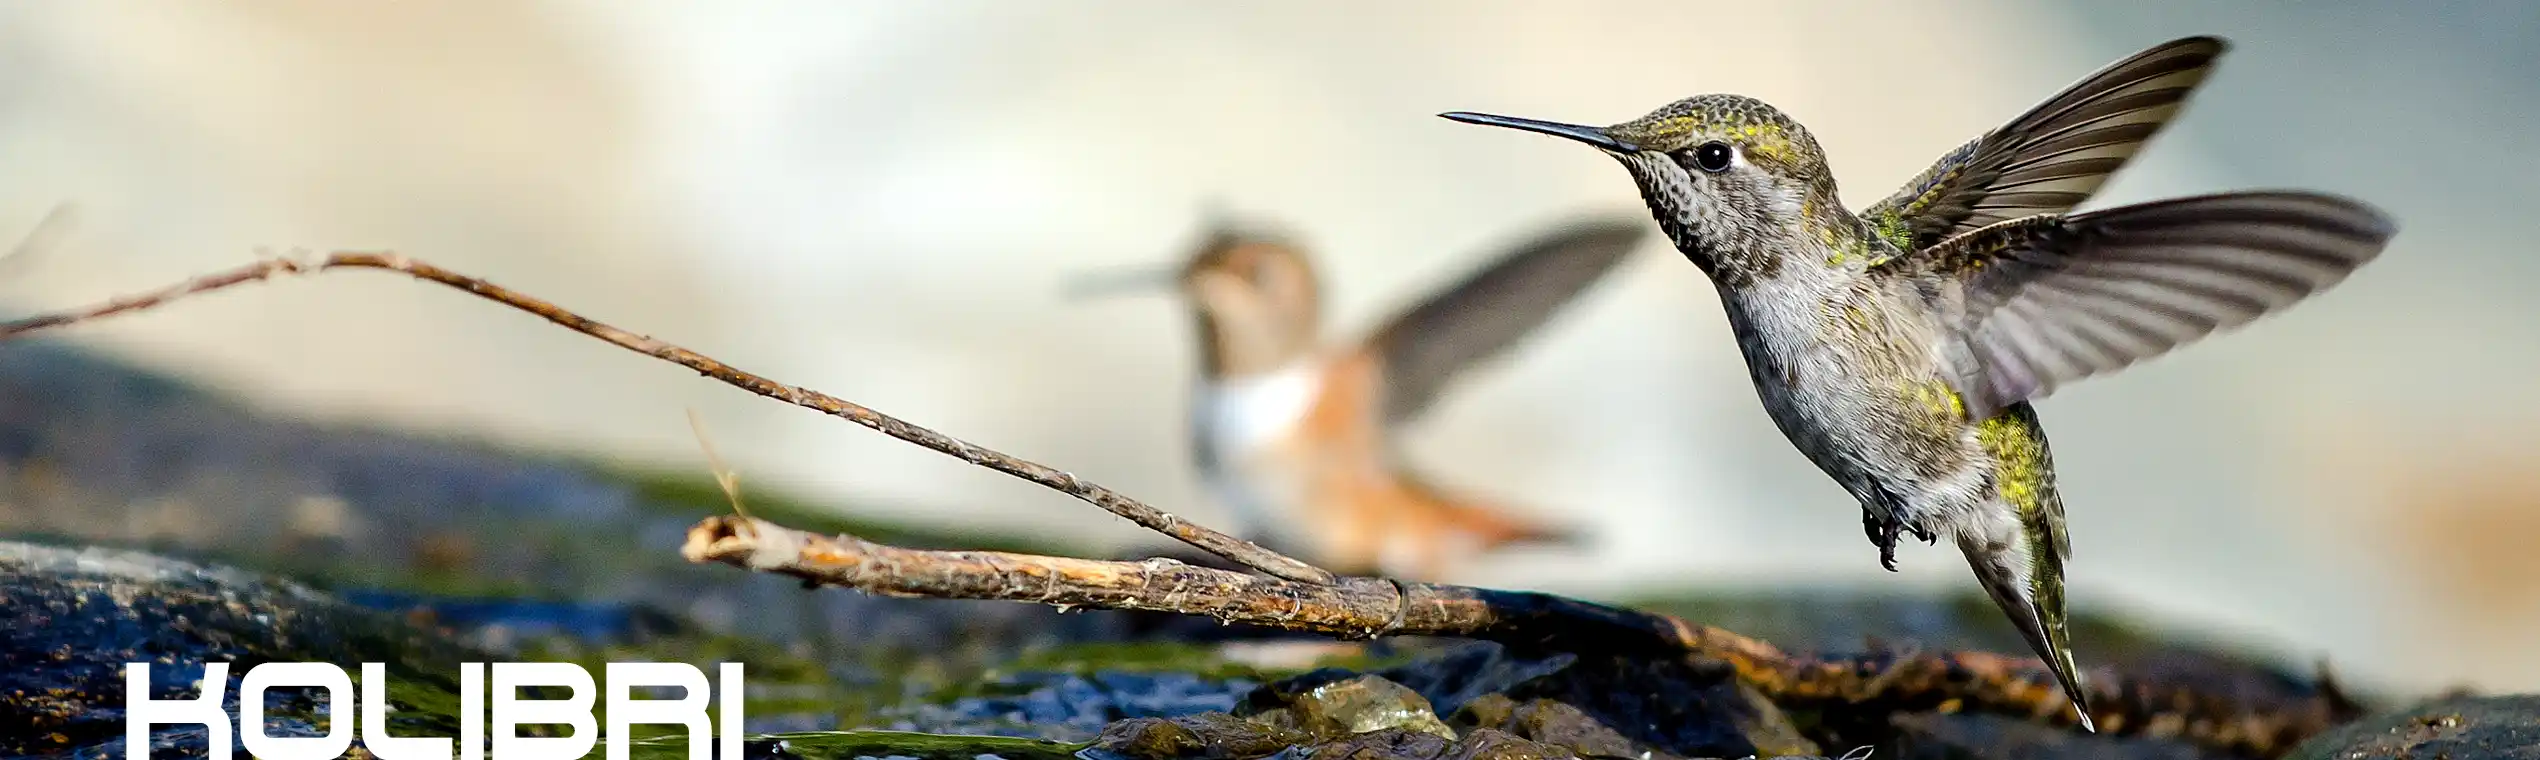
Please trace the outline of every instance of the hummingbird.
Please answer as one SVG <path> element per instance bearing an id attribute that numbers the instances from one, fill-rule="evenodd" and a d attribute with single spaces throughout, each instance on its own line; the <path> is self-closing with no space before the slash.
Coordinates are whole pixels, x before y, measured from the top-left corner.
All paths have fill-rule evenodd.
<path id="1" fill-rule="evenodd" d="M 2233 191 L 2074 212 L 2178 113 L 2229 47 L 2224 39 L 2199 36 L 2166 42 L 2109 65 L 1946 155 L 1899 190 L 1858 213 L 1844 207 L 1821 147 L 1803 126 L 1772 105 L 1734 93 L 1681 99 L 1631 121 L 1599 127 L 1463 112 L 1441 114 L 1451 120 L 1556 135 L 1597 148 L 1623 164 L 1662 232 L 1714 284 L 1762 405 L 1786 439 L 1860 503 L 1865 531 L 1890 572 L 1900 536 L 1956 543 L 1985 591 L 2054 674 L 2085 730 L 2095 731 L 2066 632 L 2064 577 L 2071 546 L 2048 443 L 2032 403 L 2064 385 L 2117 370 L 2273 313 L 2345 279 L 2380 253 L 2397 229 L 2383 211 L 2351 198 L 2294 190 Z"/>
<path id="2" fill-rule="evenodd" d="M 1304 246 L 1289 236 L 1233 225 L 1220 215 L 1196 250 L 1176 268 L 1080 284 L 1079 294 L 1117 293 L 1147 287 L 1176 289 L 1193 317 L 1201 349 L 1200 371 L 1188 419 L 1194 461 L 1208 490 L 1236 514 L 1249 538 L 1299 550 L 1338 572 L 1434 581 L 1456 560 L 1516 544 L 1576 544 L 1575 532 L 1521 517 L 1517 511 L 1438 484 L 1406 464 L 1396 445 L 1397 433 L 1423 416 L 1462 378 L 1502 356 L 1611 271 L 1647 236 L 1646 223 L 1619 216 L 1581 220 L 1517 242 L 1460 281 L 1403 310 L 1361 340 L 1336 339 L 1324 333 L 1322 284 Z"/>

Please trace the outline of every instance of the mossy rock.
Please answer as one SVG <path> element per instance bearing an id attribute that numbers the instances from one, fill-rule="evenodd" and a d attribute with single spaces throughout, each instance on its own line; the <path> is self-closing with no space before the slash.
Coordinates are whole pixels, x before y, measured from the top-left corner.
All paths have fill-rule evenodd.
<path id="1" fill-rule="evenodd" d="M 268 662 L 331 662 L 357 675 L 363 662 L 382 662 L 393 675 L 388 694 L 400 710 L 397 728 L 405 733 L 455 733 L 458 664 L 488 658 L 452 644 L 443 635 L 382 613 L 346 604 L 288 581 L 132 552 L 0 542 L 0 724 L 22 728 L 0 732 L 0 755 L 45 754 L 116 744 L 124 739 L 125 663 L 150 663 L 153 698 L 193 698 L 208 663 L 231 662 L 225 691 L 234 713 L 238 682 L 251 667 Z M 321 733 L 315 704 L 294 703 L 268 720 L 268 735 Z M 154 744 L 201 742 L 200 727 L 163 726 L 154 733 Z"/>

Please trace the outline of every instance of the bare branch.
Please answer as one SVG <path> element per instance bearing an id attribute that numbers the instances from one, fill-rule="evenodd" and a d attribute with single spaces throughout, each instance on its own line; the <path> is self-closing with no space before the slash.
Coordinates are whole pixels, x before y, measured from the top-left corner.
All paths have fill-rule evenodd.
<path id="1" fill-rule="evenodd" d="M 298 274 L 342 268 L 384 269 L 457 289 L 535 315 L 566 328 L 629 350 L 686 367 L 707 377 L 765 396 L 835 416 L 914 444 L 1068 494 L 1135 523 L 1231 561 L 1283 579 L 1320 585 L 1336 582 L 1331 573 L 1247 541 L 1201 526 L 1060 470 L 982 447 L 829 395 L 780 383 L 730 366 L 690 350 L 593 320 L 529 295 L 393 253 L 338 252 L 313 261 L 274 257 L 139 295 L 124 297 L 94 306 L 44 314 L 0 324 L 0 341 L 30 332 L 157 306 L 178 298 L 270 278 L 278 274 Z"/>
<path id="2" fill-rule="evenodd" d="M 1062 607 L 1157 611 L 1213 617 L 1221 621 L 1356 639 L 1393 635 L 1441 636 L 1493 641 L 1527 649 L 1656 657 L 1697 657 L 1724 662 L 1745 682 L 1783 706 L 1838 706 L 1894 712 L 1977 710 L 2069 725 L 2073 715 L 2050 675 L 2034 658 L 1982 652 L 1893 652 L 1827 657 L 1788 654 L 1766 642 L 1672 617 L 1585 602 L 1554 595 L 1350 577 L 1333 584 L 1304 584 L 1202 567 L 1167 559 L 1104 561 L 995 552 L 913 550 L 845 536 L 821 536 L 752 518 L 717 516 L 693 526 L 681 553 L 692 562 L 713 562 L 886 596 L 1015 601 Z M 2202 745 L 2245 755 L 2272 757 L 2348 716 L 2332 695 L 2301 699 L 2245 694 L 2224 695 L 2139 682 L 2103 672 L 2089 680 L 2094 717 L 2104 732 L 2186 738 Z"/>

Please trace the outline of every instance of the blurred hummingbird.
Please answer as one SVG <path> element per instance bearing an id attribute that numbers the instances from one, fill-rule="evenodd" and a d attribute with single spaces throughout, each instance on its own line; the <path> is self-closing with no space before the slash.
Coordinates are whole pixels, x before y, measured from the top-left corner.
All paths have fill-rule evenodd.
<path id="1" fill-rule="evenodd" d="M 1406 466 L 1395 447 L 1394 433 L 1426 413 L 1455 379 L 1501 355 L 1616 267 L 1646 235 L 1646 223 L 1608 217 L 1571 224 L 1519 243 L 1461 281 L 1401 313 L 1362 341 L 1326 343 L 1318 275 L 1302 247 L 1285 237 L 1219 223 L 1191 257 L 1175 269 L 1085 285 L 1079 292 L 1117 292 L 1125 286 L 1176 287 L 1193 313 L 1202 349 L 1200 378 L 1189 420 L 1196 463 L 1210 492 L 1232 509 L 1255 540 L 1298 548 L 1338 572 L 1434 580 L 1456 559 L 1518 543 L 1574 543 L 1571 532 L 1522 518 L 1508 509 L 1438 487 Z"/>
<path id="2" fill-rule="evenodd" d="M 2271 313 L 2339 282 L 2381 252 L 2396 228 L 2382 212 L 2353 199 L 2300 191 L 2233 192 L 2073 212 L 2177 114 L 2228 47 L 2221 38 L 2193 37 L 2167 42 L 2110 65 L 1947 155 L 1895 193 L 1858 214 L 1843 207 L 1820 146 L 1803 127 L 1766 102 L 1730 94 L 1695 95 L 1618 125 L 1595 127 L 1459 112 L 1444 118 L 1561 136 L 1596 147 L 1624 164 L 1663 232 L 1714 284 L 1764 407 L 1791 443 L 1861 502 L 1866 532 L 1891 572 L 1899 535 L 1955 541 L 1990 596 L 2054 673 L 2086 729 L 2095 730 L 2078 680 L 2066 630 L 2063 569 L 2070 547 L 2048 445 L 2031 402 L 2066 384 L 2116 370 Z"/>

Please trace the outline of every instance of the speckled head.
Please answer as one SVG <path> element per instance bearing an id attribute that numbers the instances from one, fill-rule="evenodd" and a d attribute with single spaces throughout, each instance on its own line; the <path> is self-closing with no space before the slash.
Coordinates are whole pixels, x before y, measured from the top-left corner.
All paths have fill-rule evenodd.
<path id="1" fill-rule="evenodd" d="M 1726 143 L 1739 157 L 1779 175 L 1806 183 L 1831 182 L 1821 150 L 1810 132 L 1773 106 L 1754 98 L 1728 94 L 1706 94 L 1679 100 L 1642 117 L 1606 128 L 1608 134 L 1645 150 L 1676 154 L 1679 162 L 1698 171 L 1693 151 L 1709 142 Z"/>
<path id="2" fill-rule="evenodd" d="M 1751 278 L 1770 275 L 1779 262 L 1780 245 L 1803 221 L 1839 208 L 1833 179 L 1814 136 L 1778 109 L 1752 97 L 1712 93 L 1678 100 L 1639 118 L 1604 128 L 1462 112 L 1442 114 L 1450 120 L 1550 134 L 1589 144 L 1616 158 L 1630 171 L 1653 214 L 1682 252 L 1721 282 L 1734 285 Z"/>

